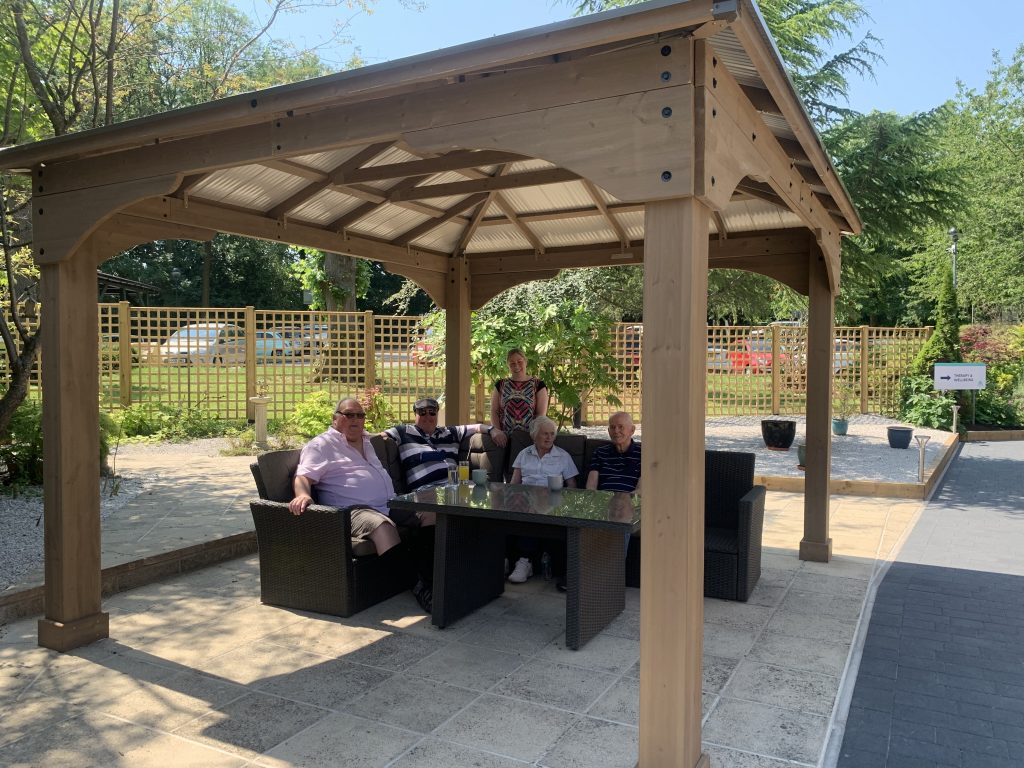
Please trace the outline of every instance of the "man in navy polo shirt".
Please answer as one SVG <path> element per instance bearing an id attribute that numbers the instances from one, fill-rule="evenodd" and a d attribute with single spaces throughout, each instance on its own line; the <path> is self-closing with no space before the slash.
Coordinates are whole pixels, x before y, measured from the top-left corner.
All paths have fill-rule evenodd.
<path id="1" fill-rule="evenodd" d="M 631 415 L 625 412 L 616 412 L 609 417 L 608 431 L 612 444 L 599 446 L 592 456 L 585 488 L 630 493 L 640 493 L 641 453 L 641 444 L 631 439 L 636 430 Z"/>

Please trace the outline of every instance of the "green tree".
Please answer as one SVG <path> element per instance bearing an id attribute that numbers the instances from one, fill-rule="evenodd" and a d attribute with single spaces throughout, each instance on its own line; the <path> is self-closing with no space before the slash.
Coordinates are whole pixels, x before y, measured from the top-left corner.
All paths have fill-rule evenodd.
<path id="1" fill-rule="evenodd" d="M 930 376 L 935 362 L 962 362 L 959 333 L 960 324 L 956 293 L 953 286 L 951 266 L 947 265 L 943 270 L 941 290 L 936 307 L 934 331 L 917 355 L 911 367 L 912 374 Z"/>
<path id="2" fill-rule="evenodd" d="M 28 142 L 265 86 L 321 74 L 326 71 L 313 51 L 300 52 L 269 37 L 282 14 L 299 13 L 312 5 L 338 6 L 345 0 L 270 0 L 263 19 L 256 23 L 223 0 L 188 3 L 162 0 L 12 0 L 0 7 L 0 79 L 4 108 L 0 146 Z M 27 393 L 28 378 L 38 354 L 38 333 L 21 313 L 24 300 L 34 295 L 35 272 L 28 255 L 32 239 L 28 211 L 29 189 L 25 179 L 0 176 L 0 201 L 6 285 L 1 291 L 0 333 L 6 357 L 7 387 L 0 401 L 0 435 L 7 434 L 12 415 Z M 188 276 L 229 273 L 220 295 L 229 296 L 229 284 L 242 285 L 232 273 L 236 262 L 245 261 L 239 247 L 224 245 L 231 260 L 212 269 L 219 250 L 205 246 L 199 270 L 181 273 Z M 155 260 L 163 265 L 184 246 L 172 243 L 170 252 Z M 345 6 L 365 10 L 371 0 L 358 0 Z M 211 296 L 209 284 L 199 290 L 198 301 Z M 237 292 L 230 303 L 242 303 Z M 251 256 L 263 246 L 248 249 Z M 269 257 L 285 256 L 263 251 Z"/>
<path id="3" fill-rule="evenodd" d="M 855 323 L 866 315 L 883 324 L 897 324 L 911 319 L 906 303 L 896 298 L 907 291 L 912 277 L 908 258 L 918 251 L 926 233 L 953 219 L 961 203 L 957 182 L 961 160 L 942 151 L 939 139 L 952 112 L 947 106 L 928 112 L 906 116 L 877 112 L 851 116 L 827 129 L 822 138 L 835 159 L 834 163 L 865 223 L 861 236 L 845 239 L 842 248 L 842 289 L 835 312 L 841 322 Z"/>
<path id="4" fill-rule="evenodd" d="M 958 188 L 964 199 L 964 210 L 956 221 L 949 220 L 942 232 L 953 222 L 960 231 L 957 288 L 961 304 L 969 303 L 975 317 L 989 319 L 1014 319 L 1024 314 L 1024 48 L 1022 44 L 1007 64 L 996 53 L 986 86 L 980 92 L 961 87 L 943 144 L 946 153 L 964 160 L 958 169 Z"/>

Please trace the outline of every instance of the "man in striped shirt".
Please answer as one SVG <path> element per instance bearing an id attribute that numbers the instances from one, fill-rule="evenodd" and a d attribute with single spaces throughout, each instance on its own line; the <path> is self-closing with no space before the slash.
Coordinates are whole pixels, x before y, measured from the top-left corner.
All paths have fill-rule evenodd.
<path id="1" fill-rule="evenodd" d="M 631 439 L 636 429 L 631 417 L 627 412 L 616 412 L 609 417 L 608 431 L 612 444 L 599 446 L 593 453 L 586 482 L 586 489 L 592 489 L 634 493 L 640 493 L 641 451 L 641 444 Z"/>
<path id="2" fill-rule="evenodd" d="M 407 487 L 411 491 L 424 486 L 447 481 L 449 466 L 457 462 L 460 443 L 465 436 L 490 429 L 487 425 L 477 424 L 449 427 L 437 427 L 439 404 L 434 398 L 425 398 L 417 401 L 414 405 L 416 420 L 413 425 L 401 424 L 384 431 L 381 436 L 394 440 L 398 445 L 400 461 Z"/>

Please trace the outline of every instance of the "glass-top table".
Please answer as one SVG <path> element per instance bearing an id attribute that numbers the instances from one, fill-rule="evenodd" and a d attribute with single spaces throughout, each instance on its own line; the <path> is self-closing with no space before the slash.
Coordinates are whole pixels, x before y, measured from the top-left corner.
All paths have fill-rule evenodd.
<path id="1" fill-rule="evenodd" d="M 502 594 L 505 583 L 504 570 L 505 538 L 510 535 L 534 536 L 564 540 L 567 551 L 566 645 L 577 650 L 622 612 L 625 600 L 625 551 L 627 534 L 640 529 L 640 499 L 629 494 L 579 489 L 550 490 L 543 487 L 490 483 L 483 485 L 438 486 L 395 497 L 389 504 L 394 509 L 436 513 L 435 550 L 432 623 L 443 628 Z"/>

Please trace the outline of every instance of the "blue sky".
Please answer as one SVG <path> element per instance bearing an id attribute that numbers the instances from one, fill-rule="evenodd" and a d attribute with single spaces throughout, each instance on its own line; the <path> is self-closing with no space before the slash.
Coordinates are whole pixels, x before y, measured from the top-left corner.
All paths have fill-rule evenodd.
<path id="1" fill-rule="evenodd" d="M 873 18 L 856 31 L 857 38 L 869 31 L 882 40 L 885 62 L 876 67 L 876 80 L 853 80 L 849 105 L 860 111 L 880 110 L 907 113 L 930 109 L 956 95 L 958 78 L 974 89 L 982 88 L 992 65 L 992 50 L 999 50 L 1004 60 L 1010 59 L 1015 49 L 1024 42 L 1024 4 L 1021 0 L 973 6 L 958 0 L 861 0 Z M 352 16 L 348 30 L 366 63 L 377 63 L 558 21 L 571 17 L 571 7 L 548 0 L 494 0 L 476 3 L 465 0 L 424 0 L 426 8 L 419 12 L 403 9 L 396 0 L 381 0 L 371 15 Z M 338 21 L 349 18 L 351 12 L 344 8 L 308 10 L 301 15 L 285 19 L 277 33 L 292 40 L 301 47 L 317 45 Z M 332 51 L 322 50 L 320 55 L 337 63 L 346 60 L 352 48 Z M 260 0 L 237 0 L 239 7 L 253 14 Z"/>

